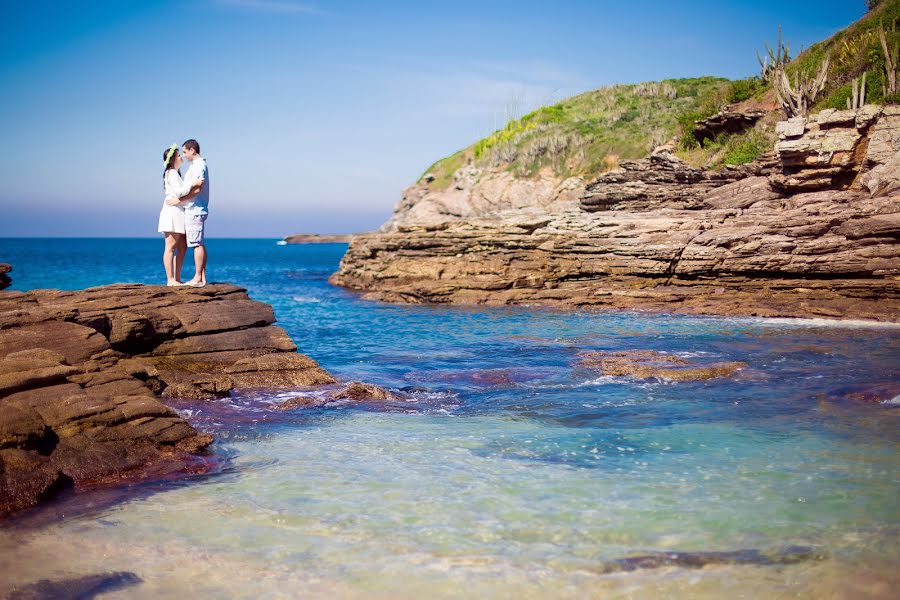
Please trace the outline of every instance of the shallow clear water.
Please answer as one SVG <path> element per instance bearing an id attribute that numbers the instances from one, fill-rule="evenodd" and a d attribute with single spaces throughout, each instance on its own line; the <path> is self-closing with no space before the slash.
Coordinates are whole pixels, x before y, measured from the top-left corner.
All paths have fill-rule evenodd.
<path id="1" fill-rule="evenodd" d="M 269 407 L 285 395 L 259 394 L 181 408 L 198 427 L 213 431 L 228 467 L 211 476 L 139 490 L 131 500 L 37 526 L 7 528 L 0 533 L 0 558 L 10 584 L 117 570 L 134 571 L 144 582 L 107 597 L 177 597 L 189 592 L 232 597 L 723 597 L 879 597 L 897 588 L 900 541 L 898 405 L 853 402 L 848 394 L 900 383 L 900 328 L 844 326 L 831 323 L 514 309 L 394 306 L 361 301 L 355 294 L 326 285 L 344 250 L 344 245 L 277 246 L 270 240 L 212 240 L 210 278 L 245 285 L 254 298 L 273 304 L 277 317 L 301 349 L 341 379 L 360 379 L 406 392 L 410 400 L 383 408 L 342 405 L 274 414 Z M 13 262 L 14 289 L 46 287 L 77 288 L 121 281 L 159 282 L 160 240 L 0 240 L 0 262 Z M 604 377 L 577 364 L 580 351 L 648 348 L 703 360 L 741 360 L 750 365 L 733 379 L 675 383 Z M 807 546 L 824 558 L 787 565 L 711 565 L 701 569 L 670 567 L 603 574 L 603 566 L 623 557 L 662 552 L 773 551 L 791 546 Z M 221 417 L 231 411 L 248 417 L 231 423 Z"/>

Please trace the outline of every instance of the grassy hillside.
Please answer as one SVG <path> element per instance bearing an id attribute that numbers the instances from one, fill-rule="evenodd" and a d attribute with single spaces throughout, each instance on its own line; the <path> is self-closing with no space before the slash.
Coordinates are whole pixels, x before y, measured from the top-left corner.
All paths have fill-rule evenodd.
<path id="1" fill-rule="evenodd" d="M 453 173 L 471 161 L 477 166 L 507 169 L 521 177 L 531 176 L 544 169 L 551 169 L 557 176 L 595 175 L 615 167 L 619 160 L 643 157 L 655 146 L 675 137 L 679 139 L 679 156 L 693 164 L 715 168 L 723 165 L 747 163 L 773 147 L 775 114 L 762 120 L 755 128 L 739 135 L 725 135 L 700 145 L 693 136 L 694 122 L 712 116 L 728 103 L 776 107 L 773 90 L 757 76 L 735 82 L 712 76 L 600 88 L 534 111 L 470 146 L 434 164 L 425 172 L 433 177 L 431 189 L 443 189 L 451 184 Z M 844 108 L 851 91 L 852 79 L 867 72 L 867 103 L 899 103 L 900 95 L 886 95 L 883 91 L 885 58 L 876 31 L 883 23 L 891 51 L 900 43 L 900 0 L 870 0 L 871 10 L 859 20 L 828 39 L 805 50 L 792 60 L 786 69 L 791 77 L 800 72 L 814 74 L 829 53 L 831 60 L 826 87 L 813 109 Z M 748 60 L 755 60 L 752 48 L 748 48 Z"/>
<path id="2" fill-rule="evenodd" d="M 520 176 L 533 175 L 543 168 L 549 168 L 561 176 L 596 173 L 614 166 L 618 160 L 643 157 L 653 147 L 670 139 L 678 129 L 679 117 L 723 94 L 730 84 L 722 78 L 704 77 L 689 79 L 678 79 L 632 85 L 617 85 L 598 89 L 531 112 L 465 149 L 432 165 L 426 172 L 436 178 L 431 187 L 439 189 L 449 185 L 456 170 L 471 160 L 477 165 L 506 168 Z"/>
<path id="3" fill-rule="evenodd" d="M 867 81 L 866 103 L 900 103 L 900 94 L 884 96 L 883 85 L 885 78 L 885 57 L 876 31 L 880 26 L 884 27 L 889 48 L 893 51 L 900 42 L 900 0 L 883 0 L 869 3 L 875 5 L 864 17 L 826 40 L 812 46 L 798 55 L 787 68 L 788 74 L 792 76 L 798 72 L 815 73 L 825 58 L 830 52 L 831 58 L 826 88 L 813 109 L 832 108 L 846 108 L 846 100 L 852 93 L 852 80 L 865 72 Z"/>

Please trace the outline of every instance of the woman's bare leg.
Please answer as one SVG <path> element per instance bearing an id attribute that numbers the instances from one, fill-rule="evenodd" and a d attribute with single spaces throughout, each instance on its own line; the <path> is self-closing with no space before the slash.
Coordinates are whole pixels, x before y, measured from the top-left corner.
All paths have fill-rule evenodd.
<path id="1" fill-rule="evenodd" d="M 164 249 L 163 260 L 168 286 L 179 285 L 175 278 L 175 251 L 177 242 L 176 238 L 176 234 L 165 232 L 165 245 Z"/>
<path id="2" fill-rule="evenodd" d="M 183 234 L 174 234 L 177 240 L 176 248 L 175 267 L 175 280 L 182 283 L 182 269 L 187 251 L 187 245 L 186 236 Z"/>

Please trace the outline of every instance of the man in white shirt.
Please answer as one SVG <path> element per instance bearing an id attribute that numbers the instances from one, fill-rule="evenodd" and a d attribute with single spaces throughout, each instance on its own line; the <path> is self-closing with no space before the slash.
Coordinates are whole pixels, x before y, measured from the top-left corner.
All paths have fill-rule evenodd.
<path id="1" fill-rule="evenodd" d="M 186 285 L 197 287 L 204 287 L 207 282 L 206 275 L 207 253 L 205 246 L 205 223 L 208 213 L 210 185 L 208 169 L 206 161 L 200 154 L 199 143 L 193 139 L 189 139 L 182 145 L 182 156 L 191 163 L 184 177 L 184 187 L 178 197 L 184 197 L 198 181 L 202 180 L 202 186 L 198 195 L 190 200 L 182 203 L 185 213 L 185 225 L 187 244 L 194 249 L 195 275 Z"/>

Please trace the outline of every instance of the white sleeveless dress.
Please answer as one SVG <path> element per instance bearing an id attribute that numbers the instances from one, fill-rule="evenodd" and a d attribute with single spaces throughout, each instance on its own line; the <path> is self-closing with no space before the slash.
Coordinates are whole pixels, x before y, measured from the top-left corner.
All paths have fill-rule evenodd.
<path id="1" fill-rule="evenodd" d="M 184 234 L 185 230 L 184 209 L 179 206 L 172 206 L 166 205 L 165 200 L 159 217 L 158 232 L 162 233 L 169 232 Z M 165 198 L 177 197 L 183 185 L 182 179 L 179 173 L 176 169 L 170 169 L 166 172 L 165 179 Z"/>

